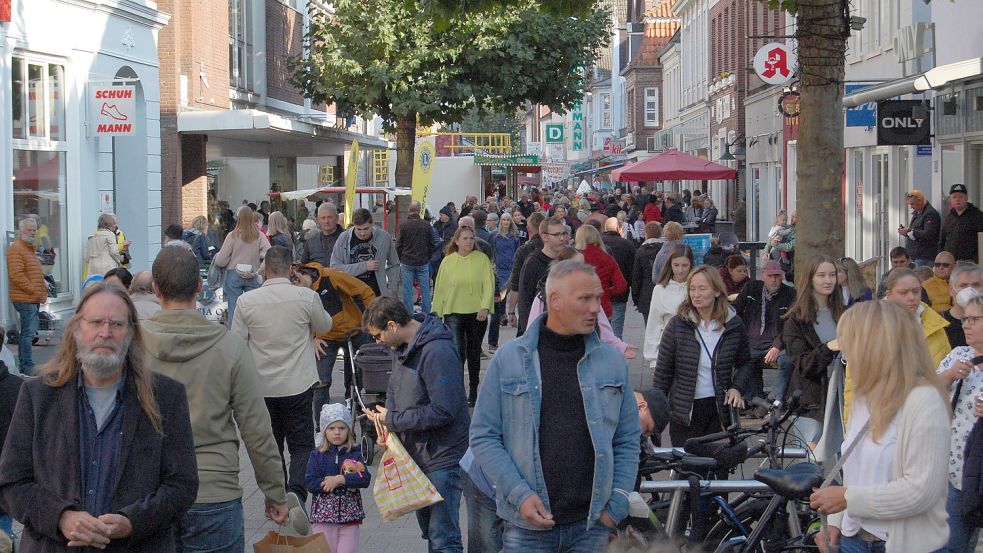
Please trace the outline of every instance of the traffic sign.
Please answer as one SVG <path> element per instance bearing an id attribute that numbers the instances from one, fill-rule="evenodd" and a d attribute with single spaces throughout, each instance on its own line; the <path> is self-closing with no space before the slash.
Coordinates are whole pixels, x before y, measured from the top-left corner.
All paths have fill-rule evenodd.
<path id="1" fill-rule="evenodd" d="M 797 67 L 797 56 L 788 45 L 780 43 L 768 43 L 758 50 L 754 57 L 754 69 L 761 80 L 768 84 L 779 85 L 784 84 L 792 80 Z"/>
<path id="2" fill-rule="evenodd" d="M 546 143 L 564 143 L 564 124 L 547 124 L 545 127 Z"/>

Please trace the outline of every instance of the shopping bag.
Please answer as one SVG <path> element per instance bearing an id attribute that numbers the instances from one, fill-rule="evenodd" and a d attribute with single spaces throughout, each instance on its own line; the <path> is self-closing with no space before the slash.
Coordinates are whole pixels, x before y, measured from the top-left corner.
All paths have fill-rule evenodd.
<path id="1" fill-rule="evenodd" d="M 324 535 L 320 533 L 313 534 L 308 536 L 290 536 L 280 534 L 274 531 L 270 531 L 264 538 L 254 544 L 254 553 L 332 553 Z"/>
<path id="2" fill-rule="evenodd" d="M 389 433 L 385 438 L 386 450 L 380 460 L 378 474 L 373 486 L 373 496 L 378 510 L 384 521 L 392 521 L 408 513 L 434 504 L 443 500 L 438 491 L 412 459 L 394 433 Z"/>

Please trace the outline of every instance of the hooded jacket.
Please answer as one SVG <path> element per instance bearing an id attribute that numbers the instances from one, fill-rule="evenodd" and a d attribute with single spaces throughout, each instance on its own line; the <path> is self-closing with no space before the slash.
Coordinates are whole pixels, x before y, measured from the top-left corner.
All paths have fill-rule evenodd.
<path id="1" fill-rule="evenodd" d="M 689 426 L 697 383 L 702 344 L 696 335 L 698 322 L 691 316 L 685 317 L 678 315 L 670 320 L 663 333 L 654 375 L 654 387 L 667 395 L 670 403 L 670 420 L 678 425 Z M 746 390 L 746 383 L 751 366 L 747 332 L 742 322 L 732 307 L 728 307 L 728 312 L 722 334 L 713 353 L 711 366 L 716 403 L 719 419 L 727 425 L 732 422 L 724 405 L 725 393 L 733 387 L 743 394 Z"/>
<path id="2" fill-rule="evenodd" d="M 481 309 L 494 310 L 494 302 L 496 290 L 495 278 L 489 258 L 479 251 L 473 250 L 469 255 L 463 256 L 456 252 L 445 257 L 437 274 L 434 288 L 433 311 L 441 317 L 451 314 L 465 314 L 478 313 Z"/>
<path id="3" fill-rule="evenodd" d="M 349 336 L 361 329 L 362 310 L 353 299 L 358 298 L 364 309 L 377 298 L 374 292 L 369 286 L 359 279 L 339 270 L 322 267 L 320 263 L 312 262 L 302 265 L 303 268 L 311 268 L 317 270 L 320 276 L 316 281 L 312 283 L 311 289 L 318 293 L 325 311 L 331 317 L 332 323 L 330 332 L 314 335 L 319 339 L 338 342 L 343 341 Z"/>
<path id="4" fill-rule="evenodd" d="M 584 249 L 583 254 L 586 262 L 595 268 L 603 289 L 603 294 L 601 301 L 605 314 L 610 318 L 613 312 L 612 300 L 626 294 L 628 290 L 627 282 L 616 261 L 611 255 L 606 253 L 598 246 L 591 244 Z"/>
<path id="5" fill-rule="evenodd" d="M 272 435 L 270 417 L 261 392 L 258 375 L 251 355 L 243 339 L 237 334 L 226 331 L 225 327 L 212 322 L 194 310 L 163 310 L 141 323 L 150 369 L 184 383 L 187 394 L 198 469 L 199 485 L 196 503 L 216 503 L 234 500 L 243 496 L 239 482 L 239 431 L 255 471 L 258 485 L 267 499 L 279 503 L 286 503 L 283 471 L 278 450 Z"/>
<path id="6" fill-rule="evenodd" d="M 373 227 L 370 243 L 376 250 L 377 254 L 375 259 L 379 262 L 379 266 L 374 272 L 381 294 L 396 297 L 401 281 L 400 261 L 391 237 L 385 230 Z M 343 232 L 335 242 L 331 256 L 331 267 L 345 272 L 353 276 L 358 276 L 368 271 L 366 262 L 352 262 L 350 248 L 351 241 L 354 231 L 354 226 Z"/>
<path id="7" fill-rule="evenodd" d="M 386 425 L 389 430 L 395 432 L 407 451 L 424 473 L 456 466 L 467 449 L 470 418 L 465 394 L 463 365 L 454 345 L 451 331 L 434 315 L 418 314 L 414 317 L 421 325 L 411 340 L 397 351 L 399 362 L 391 373 L 386 400 Z"/>

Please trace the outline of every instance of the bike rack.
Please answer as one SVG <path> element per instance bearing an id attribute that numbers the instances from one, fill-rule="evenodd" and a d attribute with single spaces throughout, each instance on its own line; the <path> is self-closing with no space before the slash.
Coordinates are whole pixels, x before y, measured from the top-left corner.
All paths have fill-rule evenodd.
<path id="1" fill-rule="evenodd" d="M 773 492 L 767 485 L 756 480 L 700 480 L 699 485 L 701 491 L 706 492 L 724 493 L 743 492 L 751 493 L 764 492 Z M 642 481 L 638 489 L 639 493 L 664 493 L 689 490 L 691 484 L 686 480 L 661 480 L 657 481 Z"/>
<path id="2" fill-rule="evenodd" d="M 776 457 L 790 459 L 804 459 L 808 458 L 809 453 L 805 448 L 795 447 L 780 448 Z M 680 447 L 655 447 L 650 451 L 657 455 L 661 454 L 666 455 L 673 453 L 681 455 L 690 455 Z M 764 452 L 759 452 L 748 458 L 766 458 L 767 454 Z"/>

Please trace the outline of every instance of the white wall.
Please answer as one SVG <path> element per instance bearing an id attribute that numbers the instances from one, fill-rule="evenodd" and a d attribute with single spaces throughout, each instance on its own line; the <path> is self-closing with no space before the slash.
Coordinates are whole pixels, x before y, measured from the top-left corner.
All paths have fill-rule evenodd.
<path id="1" fill-rule="evenodd" d="M 481 198 L 483 195 L 481 191 L 481 168 L 475 165 L 471 157 L 437 157 L 434 162 L 432 179 L 427 201 L 434 215 L 449 202 L 453 202 L 460 209 L 465 197 L 471 195 Z"/>
<path id="2" fill-rule="evenodd" d="M 956 2 L 940 1 L 932 1 L 931 6 L 931 17 L 936 26 L 936 65 L 942 65 L 976 57 L 983 55 L 983 35 L 979 31 L 980 21 L 983 21 L 983 2 L 976 0 L 957 0 Z"/>
<path id="3" fill-rule="evenodd" d="M 233 211 L 239 207 L 243 199 L 257 203 L 267 198 L 270 184 L 270 167 L 268 158 L 223 158 L 226 165 L 219 175 L 218 198 L 227 198 Z"/>

